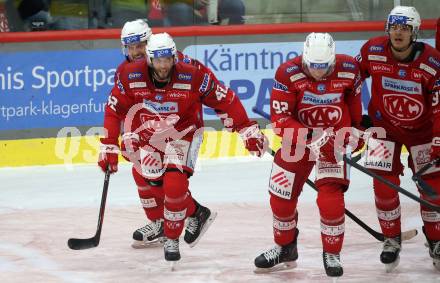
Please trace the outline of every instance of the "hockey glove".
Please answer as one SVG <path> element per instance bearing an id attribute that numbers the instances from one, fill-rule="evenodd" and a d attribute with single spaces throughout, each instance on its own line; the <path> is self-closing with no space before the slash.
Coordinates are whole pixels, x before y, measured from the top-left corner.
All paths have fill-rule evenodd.
<path id="1" fill-rule="evenodd" d="M 125 159 L 130 162 L 135 162 L 140 160 L 140 155 L 139 150 L 140 146 L 139 135 L 135 133 L 129 132 L 124 134 L 123 134 L 122 138 L 121 149 L 122 154 L 124 158 Z"/>
<path id="2" fill-rule="evenodd" d="M 100 147 L 100 152 L 99 156 L 98 165 L 102 170 L 102 171 L 106 173 L 107 167 L 110 172 L 110 173 L 114 173 L 118 171 L 118 155 L 120 151 L 118 146 L 113 144 L 101 144 Z"/>
<path id="3" fill-rule="evenodd" d="M 261 132 L 258 124 L 254 121 L 251 121 L 244 126 L 237 129 L 244 143 L 247 150 L 253 155 L 260 157 L 264 154 L 268 147 L 268 141 L 265 135 Z"/>

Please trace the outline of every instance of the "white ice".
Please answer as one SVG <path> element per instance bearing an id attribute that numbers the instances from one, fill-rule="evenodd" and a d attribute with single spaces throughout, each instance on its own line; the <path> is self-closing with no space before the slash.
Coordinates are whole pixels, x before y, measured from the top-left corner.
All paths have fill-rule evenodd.
<path id="1" fill-rule="evenodd" d="M 104 223 L 100 245 L 93 249 L 77 251 L 71 250 L 65 245 L 70 237 L 85 238 L 91 237 L 95 234 L 102 189 L 103 175 L 94 165 L 29 167 L 0 169 L 0 282 L 174 282 L 332 282 L 323 271 L 318 210 L 315 203 L 316 193 L 306 185 L 299 201 L 299 251 L 298 268 L 288 271 L 259 275 L 253 273 L 255 257 L 273 245 L 272 232 L 272 217 L 268 201 L 267 185 L 272 159 L 268 156 L 262 160 L 251 158 L 220 160 L 200 160 L 197 172 L 189 183 L 194 198 L 218 212 L 218 217 L 196 247 L 190 249 L 182 240 L 181 247 L 182 259 L 174 272 L 170 271 L 169 265 L 164 261 L 162 247 L 139 250 L 130 247 L 132 232 L 145 224 L 145 219 L 131 175 L 131 167 L 127 164 L 122 164 L 118 173 L 111 176 Z M 400 264 L 393 273 L 386 273 L 379 259 L 381 244 L 346 216 L 346 236 L 341 256 L 344 267 L 344 276 L 337 282 L 440 282 L 440 273 L 433 268 L 422 232 L 418 204 L 401 195 L 403 230 L 417 228 L 420 235 L 404 243 Z M 346 208 L 379 232 L 373 201 L 371 179 L 352 168 L 352 184 L 346 195 Z M 416 193 L 408 169 L 402 179 L 402 186 Z"/>

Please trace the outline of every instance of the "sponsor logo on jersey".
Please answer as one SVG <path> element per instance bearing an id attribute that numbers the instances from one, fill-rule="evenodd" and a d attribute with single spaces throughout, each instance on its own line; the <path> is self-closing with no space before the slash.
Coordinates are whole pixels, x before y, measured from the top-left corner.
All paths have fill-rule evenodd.
<path id="1" fill-rule="evenodd" d="M 369 54 L 371 55 L 368 55 L 368 60 L 372 61 L 376 61 L 387 62 L 387 57 L 385 56 L 373 55 Z"/>
<path id="2" fill-rule="evenodd" d="M 431 67 L 423 63 L 420 63 L 420 64 L 419 68 L 425 71 L 434 76 L 437 74 L 437 71 L 435 70 Z"/>
<path id="3" fill-rule="evenodd" d="M 178 83 L 174 83 L 172 87 L 172 88 L 177 89 L 181 89 L 190 90 L 191 88 L 191 84 Z"/>
<path id="4" fill-rule="evenodd" d="M 178 79 L 181 80 L 190 81 L 192 79 L 192 75 L 190 74 L 185 73 L 181 73 L 179 74 L 178 75 Z"/>
<path id="5" fill-rule="evenodd" d="M 121 82 L 119 78 L 119 73 L 117 76 L 117 86 L 119 90 L 122 94 L 125 94 L 125 90 L 122 83 Z"/>
<path id="6" fill-rule="evenodd" d="M 436 80 L 434 84 L 434 87 L 440 87 L 440 80 Z"/>
<path id="7" fill-rule="evenodd" d="M 401 121 L 410 121 L 414 120 L 418 118 L 422 115 L 424 107 L 422 103 L 416 99 L 407 95 L 399 94 L 384 94 L 383 97 L 383 102 L 385 111 L 392 117 Z"/>
<path id="8" fill-rule="evenodd" d="M 139 96 L 144 97 L 150 95 L 151 93 L 148 89 L 144 89 L 142 90 L 134 90 L 133 92 L 134 96 Z"/>
<path id="9" fill-rule="evenodd" d="M 297 74 L 290 76 L 290 81 L 293 82 L 294 82 L 301 79 L 305 78 L 307 76 L 303 73 L 297 73 Z"/>
<path id="10" fill-rule="evenodd" d="M 205 93 L 207 90 L 209 83 L 210 79 L 210 75 L 207 73 L 205 73 L 204 76 L 202 83 L 199 89 L 200 94 L 201 93 Z"/>
<path id="11" fill-rule="evenodd" d="M 301 109 L 298 113 L 299 118 L 302 123 L 306 126 L 311 127 L 320 127 L 333 126 L 339 123 L 342 117 L 342 111 L 340 107 L 331 105 L 319 105 Z"/>
<path id="12" fill-rule="evenodd" d="M 343 62 L 342 64 L 342 68 L 346 69 L 350 69 L 351 70 L 355 69 L 355 65 L 353 63 L 347 62 Z"/>
<path id="13" fill-rule="evenodd" d="M 140 72 L 133 72 L 128 74 L 128 78 L 129 80 L 138 79 L 142 77 L 142 73 Z"/>
<path id="14" fill-rule="evenodd" d="M 353 79 L 355 78 L 355 74 L 350 72 L 338 72 L 337 75 L 338 78 L 344 78 Z"/>
<path id="15" fill-rule="evenodd" d="M 382 77 L 382 87 L 385 89 L 398 92 L 410 94 L 421 94 L 422 88 L 420 83 L 406 80 L 402 80 L 385 77 Z"/>
<path id="16" fill-rule="evenodd" d="M 188 97 L 188 93 L 186 92 L 173 92 L 167 95 L 169 96 L 167 97 L 179 99 L 182 98 L 186 98 Z"/>
<path id="17" fill-rule="evenodd" d="M 187 64 L 190 64 L 191 63 L 191 59 L 187 56 L 185 56 L 182 61 Z"/>
<path id="18" fill-rule="evenodd" d="M 339 90 L 344 88 L 350 85 L 351 83 L 351 81 L 347 80 L 332 80 L 331 83 L 331 90 Z"/>
<path id="19" fill-rule="evenodd" d="M 129 83 L 129 87 L 130 89 L 137 88 L 145 88 L 147 86 L 146 82 L 131 82 L 133 83 Z"/>
<path id="20" fill-rule="evenodd" d="M 282 168 L 274 163 L 273 165 L 269 182 L 269 191 L 273 194 L 281 198 L 285 199 L 289 199 L 292 197 L 292 193 L 293 185 L 295 177 L 295 173 L 290 172 Z"/>
<path id="21" fill-rule="evenodd" d="M 141 150 L 141 165 L 143 173 L 144 174 L 149 177 L 157 177 L 162 175 L 164 170 L 162 160 L 159 152 L 151 152 L 143 150 Z M 157 205 L 156 204 L 153 197 L 152 199 L 155 205 L 149 207 L 154 207 Z"/>
<path id="22" fill-rule="evenodd" d="M 367 168 L 372 169 L 376 169 L 384 171 L 391 171 L 395 145 L 394 142 L 379 140 L 371 138 L 368 141 L 368 145 L 366 153 L 366 157 L 364 165 Z"/>
<path id="23" fill-rule="evenodd" d="M 304 104 L 317 105 L 323 105 L 339 103 L 341 100 L 342 93 L 336 93 L 322 94 L 320 95 L 305 91 L 302 100 L 303 105 Z"/>
<path id="24" fill-rule="evenodd" d="M 355 60 L 358 62 L 362 62 L 362 56 L 363 55 L 359 54 L 357 56 L 356 54 Z"/>
<path id="25" fill-rule="evenodd" d="M 167 102 L 163 103 L 155 102 L 148 100 L 144 99 L 144 108 L 151 112 L 156 113 L 164 114 L 171 113 L 177 113 L 178 111 L 178 103 L 176 102 Z"/>
<path id="26" fill-rule="evenodd" d="M 156 94 L 155 99 L 159 101 L 163 100 L 163 95 L 159 94 Z"/>
<path id="27" fill-rule="evenodd" d="M 411 77 L 416 80 L 421 80 L 421 79 L 423 75 L 423 73 L 418 70 L 415 70 L 415 69 L 411 71 Z"/>
<path id="28" fill-rule="evenodd" d="M 301 82 L 297 82 L 293 85 L 299 90 L 302 90 L 308 87 L 311 84 L 307 81 L 299 81 Z"/>
<path id="29" fill-rule="evenodd" d="M 324 84 L 320 84 L 317 86 L 317 90 L 320 92 L 325 92 L 326 90 L 326 85 Z"/>
<path id="30" fill-rule="evenodd" d="M 370 62 L 370 65 L 372 73 L 380 73 L 378 72 L 387 73 L 392 73 L 393 71 L 393 66 L 388 64 L 384 64 L 380 63 Z"/>
<path id="31" fill-rule="evenodd" d="M 273 90 L 274 89 L 282 91 L 287 91 L 288 89 L 289 88 L 285 85 L 281 83 L 276 80 L 274 80 Z"/>
<path id="32" fill-rule="evenodd" d="M 383 52 L 384 50 L 384 46 L 382 45 L 372 45 L 374 46 L 370 46 L 369 49 L 370 52 Z"/>
<path id="33" fill-rule="evenodd" d="M 398 72 L 399 77 L 404 78 L 406 75 L 407 74 L 405 70 L 404 69 L 400 69 Z"/>
<path id="34" fill-rule="evenodd" d="M 286 69 L 286 73 L 291 73 L 300 69 L 299 68 L 297 65 L 292 65 L 294 66 L 291 66 Z"/>
<path id="35" fill-rule="evenodd" d="M 438 68 L 440 68 L 440 63 L 438 59 L 433 57 L 429 57 L 428 60 L 428 61 L 434 65 Z"/>

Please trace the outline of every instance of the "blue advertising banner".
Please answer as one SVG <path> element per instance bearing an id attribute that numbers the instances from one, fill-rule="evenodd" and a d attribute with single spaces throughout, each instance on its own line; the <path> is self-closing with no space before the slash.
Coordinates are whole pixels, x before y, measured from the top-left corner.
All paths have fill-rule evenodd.
<path id="1" fill-rule="evenodd" d="M 103 109 L 112 86 L 115 69 L 124 59 L 118 49 L 102 49 L 100 50 L 86 50 L 62 51 L 2 53 L 0 64 L 0 130 L 16 130 L 36 128 L 51 128 L 69 126 L 101 125 L 103 120 Z"/>
<path id="2" fill-rule="evenodd" d="M 96 49 L 94 50 L 0 53 L 0 130 L 19 130 L 37 128 L 58 128 L 68 126 L 102 126 L 104 106 L 112 86 L 115 69 L 124 59 L 119 49 Z M 268 43 L 221 44 L 203 45 L 191 45 L 184 49 L 184 53 L 199 60 L 214 71 L 217 77 L 238 94 L 250 116 L 254 118 L 258 117 L 250 111 L 254 105 L 267 112 L 269 111 L 269 99 L 275 72 L 280 64 L 302 53 L 303 42 L 274 42 Z M 365 41 L 361 40 L 336 41 L 337 52 L 355 56 Z M 363 89 L 363 103 L 367 106 L 369 96 L 368 80 Z M 205 120 L 218 119 L 210 109 L 205 109 Z M 435 41 L 430 38 L 427 42 L 432 45 Z"/>

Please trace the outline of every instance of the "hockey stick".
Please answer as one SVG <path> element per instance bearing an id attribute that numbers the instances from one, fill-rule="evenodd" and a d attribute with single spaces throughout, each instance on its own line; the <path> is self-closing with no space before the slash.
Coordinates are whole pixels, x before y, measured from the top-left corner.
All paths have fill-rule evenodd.
<path id="1" fill-rule="evenodd" d="M 428 170 L 433 166 L 439 164 L 440 160 L 440 158 L 436 158 L 423 166 L 421 169 L 412 176 L 412 179 L 416 184 L 418 186 L 430 196 L 433 197 L 437 196 L 437 194 L 432 187 L 425 182 L 422 178 L 422 174 L 426 172 Z M 430 192 L 432 193 L 427 193 Z"/>
<path id="2" fill-rule="evenodd" d="M 440 206 L 438 206 L 427 201 L 417 196 L 397 185 L 393 183 L 379 175 L 364 167 L 358 164 L 349 158 L 348 159 L 345 155 L 343 160 L 353 167 L 364 173 L 381 182 L 385 184 L 392 189 L 393 189 L 404 195 L 425 206 L 437 212 L 440 212 Z"/>
<path id="3" fill-rule="evenodd" d="M 101 201 L 98 221 L 96 234 L 92 238 L 80 239 L 74 238 L 70 238 L 67 243 L 70 249 L 77 250 L 81 250 L 96 247 L 99 245 L 102 228 L 103 221 L 105 208 L 110 176 L 110 171 L 107 169 L 105 173 L 105 176 Z"/>
<path id="4" fill-rule="evenodd" d="M 349 209 L 344 208 L 345 214 L 351 219 L 365 230 L 376 239 L 383 242 L 384 240 L 384 235 L 381 233 L 374 230 L 348 210 Z M 402 240 L 409 240 L 416 236 L 418 232 L 416 229 L 412 229 L 401 233 Z M 269 115 L 267 114 L 263 111 L 255 107 L 252 108 L 253 112 L 267 119 L 269 119 Z M 306 182 L 309 186 L 313 188 L 317 193 L 319 191 L 318 190 L 315 185 L 314 182 L 307 178 Z M 268 149 L 268 152 L 273 156 L 275 156 L 275 152 L 271 149 Z M 360 157 L 360 153 L 359 155 L 356 157 Z"/>

